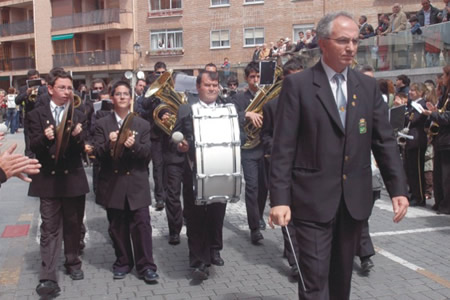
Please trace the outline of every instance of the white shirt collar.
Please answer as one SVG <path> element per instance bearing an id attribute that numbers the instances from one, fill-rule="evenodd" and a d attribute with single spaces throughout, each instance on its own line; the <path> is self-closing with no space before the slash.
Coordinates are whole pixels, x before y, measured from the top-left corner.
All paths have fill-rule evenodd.
<path id="1" fill-rule="evenodd" d="M 114 113 L 115 117 L 118 124 L 119 124 L 120 121 L 123 125 L 123 123 L 124 119 L 121 119 L 119 115 L 115 112 Z M 127 115 L 131 112 L 129 110 Z"/>
<path id="2" fill-rule="evenodd" d="M 54 112 L 57 106 L 58 107 L 58 105 L 56 105 L 53 101 L 52 99 L 50 102 L 50 107 L 52 112 Z M 65 105 L 61 105 L 61 107 L 65 108 Z"/>
<path id="3" fill-rule="evenodd" d="M 204 102 L 200 99 L 199 98 L 199 103 L 201 106 L 206 108 L 211 107 L 216 107 L 217 105 L 215 100 L 213 103 L 208 104 Z"/>
<path id="4" fill-rule="evenodd" d="M 329 82 L 330 82 L 334 81 L 333 77 L 337 72 L 335 71 L 329 66 L 324 62 L 323 58 L 321 58 L 321 63 L 324 69 L 327 76 Z M 344 77 L 344 81 L 347 82 L 348 67 L 346 67 L 341 73 Z"/>

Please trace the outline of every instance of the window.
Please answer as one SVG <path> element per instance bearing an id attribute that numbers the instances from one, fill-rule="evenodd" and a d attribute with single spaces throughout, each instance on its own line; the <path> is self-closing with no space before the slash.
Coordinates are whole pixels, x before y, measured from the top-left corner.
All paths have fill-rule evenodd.
<path id="1" fill-rule="evenodd" d="M 177 49 L 183 48 L 183 38 L 181 28 L 176 30 L 169 30 L 155 31 L 151 31 L 150 37 L 151 39 L 151 50 Z"/>
<path id="2" fill-rule="evenodd" d="M 254 28 L 248 28 L 244 29 L 244 46 L 249 46 L 262 45 L 264 42 L 264 28 L 260 27 L 256 27 Z"/>
<path id="3" fill-rule="evenodd" d="M 244 3 L 247 4 L 260 3 L 264 3 L 264 0 L 244 0 Z"/>
<path id="4" fill-rule="evenodd" d="M 150 7 L 151 11 L 168 10 L 177 9 L 181 9 L 182 7 L 182 0 L 150 0 Z"/>
<path id="5" fill-rule="evenodd" d="M 294 25 L 293 28 L 293 39 L 292 39 L 294 43 L 298 43 L 297 42 L 299 39 L 299 32 L 307 33 L 306 32 L 306 30 L 310 30 L 314 28 L 314 24 L 304 24 L 300 25 Z"/>
<path id="6" fill-rule="evenodd" d="M 222 6 L 229 5 L 229 0 L 211 0 L 211 6 Z"/>
<path id="7" fill-rule="evenodd" d="M 229 30 L 214 30 L 212 31 L 211 32 L 211 48 L 229 48 L 230 46 L 230 35 Z"/>

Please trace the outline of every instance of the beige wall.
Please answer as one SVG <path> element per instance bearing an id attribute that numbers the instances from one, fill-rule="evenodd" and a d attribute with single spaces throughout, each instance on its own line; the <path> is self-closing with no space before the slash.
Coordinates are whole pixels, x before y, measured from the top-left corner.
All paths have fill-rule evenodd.
<path id="1" fill-rule="evenodd" d="M 35 37 L 35 48 L 36 68 L 42 73 L 48 73 L 53 65 L 53 57 L 52 59 L 53 50 L 51 40 L 51 17 L 52 9 L 50 1 L 39 1 L 39 4 L 37 5 L 35 0 L 34 5 L 34 9 L 35 15 L 34 19 Z"/>

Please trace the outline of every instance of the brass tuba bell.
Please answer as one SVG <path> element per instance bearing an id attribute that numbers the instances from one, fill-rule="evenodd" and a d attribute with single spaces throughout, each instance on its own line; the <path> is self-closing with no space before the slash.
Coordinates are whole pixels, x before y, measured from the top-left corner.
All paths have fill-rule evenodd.
<path id="1" fill-rule="evenodd" d="M 171 135 L 174 126 L 176 121 L 176 116 L 180 105 L 187 103 L 187 99 L 185 94 L 174 91 L 172 76 L 172 71 L 170 70 L 163 73 L 149 88 L 145 94 L 145 98 L 148 98 L 152 96 L 156 96 L 164 102 L 157 106 L 153 113 L 153 117 L 156 125 L 162 129 L 167 135 Z M 170 113 L 169 119 L 165 121 L 159 117 L 161 111 L 165 111 Z"/>
<path id="2" fill-rule="evenodd" d="M 282 86 L 282 81 L 281 77 L 283 72 L 281 67 L 277 66 L 275 70 L 275 77 L 274 84 L 265 86 L 258 91 L 250 105 L 247 107 L 246 112 L 250 111 L 255 113 L 262 114 L 263 105 L 278 96 L 281 90 Z M 246 140 L 241 149 L 252 149 L 259 145 L 260 141 L 260 134 L 261 128 L 256 128 L 251 121 L 246 119 L 244 126 L 244 130 L 246 134 Z"/>
<path id="3" fill-rule="evenodd" d="M 40 87 L 36 86 L 34 86 L 28 98 L 29 101 L 32 102 L 36 102 L 37 97 L 38 93 L 38 88 Z"/>

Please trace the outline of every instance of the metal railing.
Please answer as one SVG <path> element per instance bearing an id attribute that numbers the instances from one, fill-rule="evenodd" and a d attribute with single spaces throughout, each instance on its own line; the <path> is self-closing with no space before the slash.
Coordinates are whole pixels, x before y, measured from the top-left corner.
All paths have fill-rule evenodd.
<path id="1" fill-rule="evenodd" d="M 118 8 L 109 8 L 111 9 L 95 10 L 93 11 L 58 17 L 52 17 L 52 30 L 59 30 L 94 25 L 116 23 L 120 23 L 120 14 L 121 10 Z"/>
<path id="2" fill-rule="evenodd" d="M 20 57 L 16 58 L 11 58 L 1 59 L 0 62 L 0 71 L 11 71 L 22 70 L 35 69 L 35 59 L 31 57 Z"/>
<path id="3" fill-rule="evenodd" d="M 101 50 L 81 52 L 62 54 L 57 54 L 53 55 L 53 67 L 79 66 L 90 66 L 99 65 L 120 64 L 121 60 L 121 49 L 115 49 L 113 50 L 109 50 L 103 51 Z"/>
<path id="4" fill-rule="evenodd" d="M 17 35 L 25 34 L 34 32 L 34 24 L 33 20 L 28 20 L 24 21 L 12 23 L 2 24 L 0 26 L 0 37 L 10 36 Z"/>

